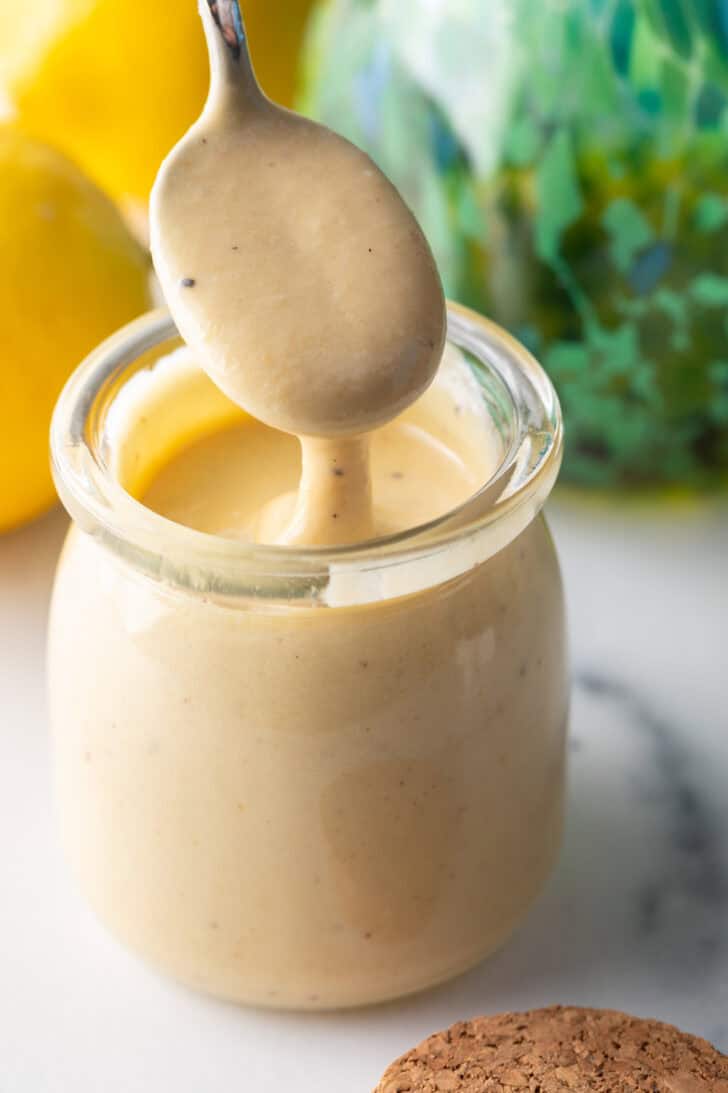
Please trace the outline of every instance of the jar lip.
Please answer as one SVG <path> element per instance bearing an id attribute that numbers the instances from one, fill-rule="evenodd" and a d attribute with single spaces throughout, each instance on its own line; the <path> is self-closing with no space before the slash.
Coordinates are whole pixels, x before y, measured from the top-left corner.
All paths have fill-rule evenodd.
<path id="1" fill-rule="evenodd" d="M 174 523 L 143 505 L 126 491 L 94 449 L 90 433 L 99 398 L 139 357 L 179 335 L 167 310 L 155 310 L 126 325 L 90 353 L 68 380 L 55 407 L 51 427 L 52 470 L 61 499 L 74 521 L 149 572 L 174 581 L 184 570 L 186 586 L 193 571 L 201 588 L 216 584 L 212 576 L 222 569 L 237 576 L 248 589 L 256 577 L 279 575 L 282 579 L 324 577 L 333 566 L 369 570 L 437 552 L 458 541 L 522 515 L 505 541 L 510 541 L 540 510 L 556 479 L 562 457 L 563 427 L 559 401 L 550 380 L 533 356 L 505 330 L 460 304 L 448 303 L 448 340 L 490 369 L 500 378 L 514 410 L 515 435 L 499 466 L 478 491 L 458 507 L 422 525 L 365 543 L 346 546 L 300 548 L 253 544 L 222 538 Z"/>

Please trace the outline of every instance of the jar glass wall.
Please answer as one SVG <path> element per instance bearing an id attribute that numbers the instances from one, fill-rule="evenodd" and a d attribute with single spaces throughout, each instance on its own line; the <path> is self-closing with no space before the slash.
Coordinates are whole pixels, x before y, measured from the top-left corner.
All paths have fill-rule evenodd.
<path id="1" fill-rule="evenodd" d="M 116 335 L 83 364 L 65 389 L 54 418 L 52 444 L 57 487 L 74 521 L 59 567 L 51 612 L 49 666 L 57 799 L 64 846 L 85 895 L 109 928 L 141 955 L 193 986 L 235 1000 L 271 1006 L 326 1008 L 375 1002 L 425 987 L 471 966 L 504 940 L 527 909 L 551 868 L 560 837 L 568 696 L 562 594 L 557 559 L 540 511 L 558 472 L 561 450 L 560 412 L 550 384 L 533 359 L 504 333 L 471 313 L 450 308 L 449 343 L 469 367 L 497 440 L 496 470 L 467 503 L 426 525 L 367 544 L 328 551 L 256 546 L 204 534 L 165 520 L 132 497 L 132 482 L 197 430 L 223 427 L 236 412 L 199 373 L 180 366 L 174 328 L 166 314 L 148 316 Z"/>

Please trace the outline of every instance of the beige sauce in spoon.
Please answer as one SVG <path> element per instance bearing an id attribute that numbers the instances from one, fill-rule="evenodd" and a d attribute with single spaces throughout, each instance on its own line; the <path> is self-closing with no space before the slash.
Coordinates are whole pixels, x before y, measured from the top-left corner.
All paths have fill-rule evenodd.
<path id="1" fill-rule="evenodd" d="M 291 544 L 324 545 L 361 541 L 379 533 L 371 502 L 367 433 L 398 415 L 428 387 L 438 367 L 446 335 L 443 291 L 430 249 L 415 219 L 392 185 L 365 154 L 337 135 L 270 102 L 258 87 L 250 64 L 237 0 L 200 4 L 211 58 L 211 89 L 204 112 L 162 165 L 152 194 L 151 229 L 153 258 L 169 307 L 182 334 L 214 381 L 232 400 L 265 423 L 301 438 L 303 477 L 292 517 L 289 503 L 274 504 L 261 518 L 260 538 Z"/>

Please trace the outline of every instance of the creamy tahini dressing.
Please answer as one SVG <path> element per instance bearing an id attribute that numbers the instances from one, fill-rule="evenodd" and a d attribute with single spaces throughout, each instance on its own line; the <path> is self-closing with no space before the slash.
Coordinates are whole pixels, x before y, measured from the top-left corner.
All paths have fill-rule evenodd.
<path id="1" fill-rule="evenodd" d="M 348 452 L 345 438 L 342 444 L 346 473 L 336 465 L 307 468 L 295 438 L 243 414 L 231 423 L 201 429 L 191 442 L 176 446 L 157 462 L 145 434 L 135 440 L 138 429 L 133 405 L 127 408 L 126 446 L 139 452 L 137 467 L 161 466 L 129 485 L 146 506 L 177 523 L 226 538 L 263 542 L 270 541 L 277 529 L 296 522 L 297 510 L 333 512 L 335 519 L 348 519 L 344 507 L 358 491 L 369 487 L 379 529 L 385 534 L 402 532 L 445 514 L 471 497 L 497 466 L 498 449 L 493 427 L 477 401 L 470 398 L 468 367 L 458 352 L 448 346 L 435 383 L 405 413 L 372 433 L 367 470 L 356 464 L 357 452 Z M 186 402 L 204 397 L 204 387 L 199 382 L 193 393 L 185 392 L 184 373 L 196 367 L 190 349 L 180 349 L 169 361 L 172 387 L 164 397 L 165 405 L 183 419 Z M 301 505 L 302 490 L 329 488 L 327 500 Z M 327 460 L 326 441 L 314 441 L 302 455 Z M 151 398 L 155 384 L 152 376 L 140 377 L 147 397 Z M 342 481 L 359 475 L 358 490 L 341 489 Z M 158 444 L 167 447 L 156 429 Z"/>
<path id="2" fill-rule="evenodd" d="M 211 91 L 203 114 L 163 164 L 151 197 L 151 230 L 154 261 L 167 300 L 180 331 L 214 381 L 235 402 L 265 424 L 300 436 L 303 450 L 301 489 L 292 519 L 278 527 L 275 509 L 264 522 L 268 537 L 287 543 L 326 544 L 361 541 L 383 530 L 371 503 L 368 432 L 395 417 L 424 391 L 435 375 L 444 344 L 445 316 L 443 292 L 431 252 L 417 222 L 392 185 L 363 152 L 330 131 L 271 103 L 259 89 L 250 66 L 236 2 L 220 0 L 214 17 L 204 2 L 201 7 L 211 58 Z"/>
<path id="3" fill-rule="evenodd" d="M 100 915 L 131 947 L 195 987 L 255 1004 L 319 1009 L 373 1002 L 425 987 L 473 964 L 505 939 L 548 873 L 559 841 L 568 691 L 559 569 L 543 519 L 536 520 L 489 556 L 474 535 L 387 561 L 374 546 L 353 570 L 337 557 L 307 595 L 286 574 L 291 552 L 240 550 L 240 589 L 226 567 L 201 558 L 189 533 L 189 556 L 169 559 L 167 546 L 185 535 L 159 519 L 155 579 L 138 571 L 137 549 L 73 529 L 59 565 L 50 623 L 49 675 L 61 836 L 83 890 Z M 448 346 L 441 360 L 444 302 L 429 250 L 408 211 L 369 160 L 344 141 L 267 103 L 253 81 L 229 3 L 217 2 L 231 50 L 202 4 L 213 55 L 213 89 L 204 115 L 167 162 L 155 190 L 152 211 L 155 262 L 175 318 L 190 347 L 126 377 L 105 418 L 108 465 L 117 482 L 165 517 L 220 537 L 290 543 L 334 543 L 412 527 L 453 508 L 487 482 L 505 454 L 501 438 L 463 354 Z M 259 588 L 248 584 L 246 556 L 268 555 Z M 197 359 L 224 393 L 254 416 L 242 414 L 198 368 Z"/>

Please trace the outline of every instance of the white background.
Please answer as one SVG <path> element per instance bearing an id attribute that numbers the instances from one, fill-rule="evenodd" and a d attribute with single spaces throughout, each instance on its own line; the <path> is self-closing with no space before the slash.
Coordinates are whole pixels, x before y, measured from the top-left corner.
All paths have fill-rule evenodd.
<path id="1" fill-rule="evenodd" d="M 525 925 L 502 952 L 475 971 L 444 987 L 401 1003 L 342 1015 L 302 1016 L 247 1011 L 199 997 L 157 976 L 108 937 L 77 896 L 58 852 L 52 820 L 43 668 L 45 620 L 54 564 L 66 525 L 59 512 L 0 542 L 0 1093 L 201 1093 L 218 1089 L 262 1093 L 366 1093 L 390 1060 L 432 1031 L 464 1016 L 558 1002 L 607 1005 L 669 1020 L 728 1045 L 728 513 L 704 507 L 627 509 L 561 498 L 550 514 L 568 585 L 575 678 L 570 803 L 564 852 L 554 878 Z"/>

